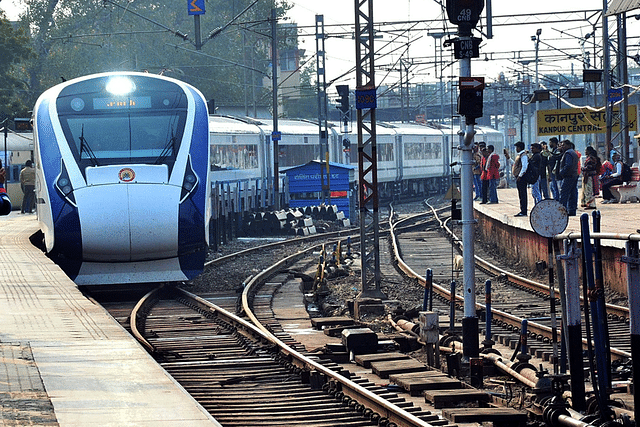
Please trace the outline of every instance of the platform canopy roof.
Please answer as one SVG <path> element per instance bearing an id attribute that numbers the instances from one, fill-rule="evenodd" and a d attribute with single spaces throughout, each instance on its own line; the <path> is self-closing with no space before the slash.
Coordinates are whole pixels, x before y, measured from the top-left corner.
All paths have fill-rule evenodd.
<path id="1" fill-rule="evenodd" d="M 640 0 L 612 0 L 608 6 L 606 16 L 610 16 L 630 11 L 636 9 L 640 8 Z"/>

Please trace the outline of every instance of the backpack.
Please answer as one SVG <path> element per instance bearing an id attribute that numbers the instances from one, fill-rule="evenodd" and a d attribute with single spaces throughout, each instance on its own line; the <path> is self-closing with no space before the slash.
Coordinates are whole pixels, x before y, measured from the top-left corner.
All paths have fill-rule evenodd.
<path id="1" fill-rule="evenodd" d="M 632 172 L 630 166 L 625 163 L 622 163 L 622 169 L 621 178 L 623 182 L 630 182 L 632 177 Z"/>
<path id="2" fill-rule="evenodd" d="M 537 169 L 530 164 L 529 165 L 525 173 L 522 178 L 529 184 L 534 184 L 538 181 L 539 175 Z"/>
<path id="3" fill-rule="evenodd" d="M 540 162 L 539 160 L 535 165 L 533 161 L 533 154 L 529 159 L 527 170 L 526 170 L 524 176 L 523 174 L 523 179 L 529 184 L 535 184 L 538 180 L 540 176 L 539 170 Z"/>

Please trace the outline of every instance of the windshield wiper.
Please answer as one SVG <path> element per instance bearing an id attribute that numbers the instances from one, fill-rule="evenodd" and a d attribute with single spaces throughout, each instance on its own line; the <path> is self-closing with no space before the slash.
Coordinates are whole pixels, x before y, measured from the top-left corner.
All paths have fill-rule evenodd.
<path id="1" fill-rule="evenodd" d="M 81 134 L 79 138 L 80 142 L 80 159 L 82 159 L 82 153 L 85 152 L 91 161 L 92 165 L 95 166 L 99 166 L 99 164 L 96 156 L 84 137 L 84 125 L 82 125 Z"/>
<path id="2" fill-rule="evenodd" d="M 159 165 L 157 164 L 162 164 L 167 157 L 171 154 L 174 148 L 174 145 L 176 141 L 176 137 L 174 135 L 173 128 L 171 131 L 171 136 L 164 147 L 162 151 L 156 160 L 154 164 Z"/>

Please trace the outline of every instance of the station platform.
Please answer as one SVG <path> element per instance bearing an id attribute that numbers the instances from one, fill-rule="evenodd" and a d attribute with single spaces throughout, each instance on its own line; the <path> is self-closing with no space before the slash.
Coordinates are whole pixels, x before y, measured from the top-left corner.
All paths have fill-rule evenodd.
<path id="1" fill-rule="evenodd" d="M 220 425 L 162 369 L 151 357 L 104 309 L 88 300 L 60 269 L 29 241 L 29 237 L 38 230 L 36 216 L 14 212 L 0 219 L 0 426 L 202 426 Z"/>
<path id="2" fill-rule="evenodd" d="M 478 222 L 476 230 L 481 234 L 484 241 L 499 249 L 500 254 L 533 271 L 538 270 L 539 264 L 549 261 L 548 240 L 534 232 L 530 218 L 534 203 L 529 191 L 528 217 L 515 217 L 520 210 L 517 189 L 509 188 L 507 189 L 498 189 L 498 204 L 481 204 L 477 201 L 474 202 L 475 217 Z M 600 196 L 596 201 L 596 210 L 600 212 L 601 232 L 610 235 L 600 241 L 602 256 L 603 280 L 605 287 L 621 295 L 628 295 L 627 276 L 627 265 L 623 259 L 627 242 L 632 234 L 637 240 L 640 227 L 640 203 L 603 204 Z M 593 209 L 586 209 L 578 207 L 576 216 L 570 216 L 563 237 L 571 234 L 571 238 L 578 240 L 581 232 L 580 217 L 587 213 L 589 217 L 589 231 L 593 230 Z"/>
<path id="3" fill-rule="evenodd" d="M 596 210 L 601 211 L 601 231 L 605 233 L 632 234 L 637 233 L 640 228 L 640 203 L 602 204 L 602 196 L 596 198 Z M 533 231 L 529 217 L 514 217 L 520 211 L 518 194 L 516 188 L 497 189 L 499 204 L 482 204 L 478 201 L 474 201 L 474 209 L 485 214 L 493 217 L 508 225 Z M 594 210 L 582 208 L 578 205 L 577 215 L 569 218 L 568 224 L 565 233 L 574 232 L 580 233 L 580 216 L 585 213 L 591 214 Z M 535 205 L 529 188 L 528 191 L 528 215 Z"/>

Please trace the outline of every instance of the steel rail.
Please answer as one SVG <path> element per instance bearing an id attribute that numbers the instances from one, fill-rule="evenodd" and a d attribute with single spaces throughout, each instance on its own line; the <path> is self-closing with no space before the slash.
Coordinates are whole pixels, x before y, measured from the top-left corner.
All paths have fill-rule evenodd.
<path id="1" fill-rule="evenodd" d="M 475 260 L 478 267 L 495 276 L 504 276 L 511 282 L 521 287 L 536 291 L 549 293 L 549 286 L 545 284 L 519 276 L 511 272 L 504 270 L 499 267 L 476 255 Z M 591 238 L 596 239 L 627 240 L 640 241 L 640 234 L 636 233 L 623 234 L 621 233 L 591 233 Z M 629 310 L 627 307 L 606 303 L 607 313 L 617 319 L 629 319 Z M 554 237 L 558 240 L 570 239 L 581 240 L 581 233 L 571 232 Z M 461 242 L 449 227 L 439 219 L 443 229 L 452 236 L 453 240 L 461 247 Z M 402 219 L 405 220 L 414 219 L 419 216 L 423 216 L 427 213 L 423 213 Z M 435 215 L 437 216 L 435 209 L 432 209 Z"/>
<path id="2" fill-rule="evenodd" d="M 154 354 L 156 353 L 156 349 L 144 336 L 142 332 L 144 329 L 144 324 L 146 321 L 146 315 L 151 306 L 157 301 L 156 295 L 157 295 L 163 287 L 156 287 L 143 296 L 136 304 L 132 310 L 130 317 L 130 325 L 133 335 L 150 353 Z"/>
<path id="3" fill-rule="evenodd" d="M 286 239 L 246 249 L 205 262 L 205 267 L 210 267 L 234 258 L 234 257 L 241 256 L 271 248 L 277 247 L 284 244 L 289 245 L 312 242 L 316 240 L 337 238 L 344 237 L 359 236 L 359 229 L 352 228 L 350 229 L 301 237 Z"/>
<path id="4" fill-rule="evenodd" d="M 416 280 L 422 286 L 426 286 L 426 278 L 413 270 L 402 258 L 395 231 L 397 224 L 406 221 L 414 220 L 419 217 L 428 215 L 430 213 L 422 213 L 405 218 L 395 223 L 391 224 L 391 219 L 394 215 L 390 215 L 390 233 L 392 237 L 392 245 L 395 257 L 399 267 L 407 276 Z M 550 291 L 548 286 L 516 275 L 512 273 L 497 267 L 475 255 L 475 259 L 476 263 L 480 268 L 484 268 L 496 275 L 502 275 L 506 276 L 508 280 L 518 285 L 545 292 Z M 494 321 L 502 321 L 504 324 L 509 325 L 515 330 L 519 330 L 523 319 L 517 317 L 497 309 L 493 306 L 492 311 Z M 528 321 L 529 333 L 546 337 L 551 337 L 551 328 L 534 321 Z M 433 291 L 446 299 L 450 299 L 450 291 L 436 284 L 432 284 Z M 616 348 L 610 348 L 611 354 L 619 358 L 630 358 L 632 353 Z M 628 308 L 607 304 L 607 311 L 612 310 L 627 315 L 621 318 L 628 318 Z M 454 300 L 458 308 L 464 303 L 464 299 L 460 296 L 456 295 Z M 445 230 L 456 240 L 456 236 L 443 222 L 438 219 Z M 486 307 L 482 304 L 476 302 L 476 308 L 484 310 Z M 433 214 L 437 217 L 437 212 L 432 208 Z M 587 340 L 583 339 L 583 344 L 587 345 Z"/>
<path id="5" fill-rule="evenodd" d="M 266 327 L 262 325 L 252 311 L 249 301 L 250 295 L 259 285 L 278 272 L 293 264 L 296 260 L 312 251 L 317 249 L 321 246 L 317 246 L 302 251 L 283 259 L 252 277 L 245 287 L 242 296 L 243 309 L 253 324 L 269 337 L 272 342 L 279 346 L 281 352 L 291 358 L 293 363 L 301 368 L 320 373 L 340 386 L 340 391 L 345 395 L 377 413 L 399 427 L 431 426 L 410 413 L 380 397 L 354 382 L 326 368 L 293 349 L 272 334 Z"/>

